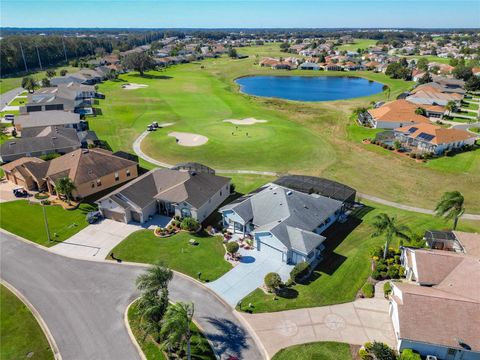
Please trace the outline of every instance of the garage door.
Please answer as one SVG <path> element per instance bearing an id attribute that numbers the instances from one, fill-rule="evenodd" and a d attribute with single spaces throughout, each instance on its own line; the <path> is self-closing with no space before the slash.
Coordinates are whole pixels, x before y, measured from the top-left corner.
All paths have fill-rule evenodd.
<path id="1" fill-rule="evenodd" d="M 137 212 L 133 212 L 133 211 L 131 212 L 132 220 L 140 223 L 141 221 L 141 214 Z"/>
<path id="2" fill-rule="evenodd" d="M 257 246 L 257 248 L 262 254 L 263 255 L 268 256 L 270 259 L 278 261 L 283 261 L 283 252 L 265 243 L 260 241 L 260 246 Z"/>
<path id="3" fill-rule="evenodd" d="M 125 219 L 125 214 L 116 212 L 109 210 L 105 210 L 105 208 L 102 212 L 105 218 L 106 218 L 121 222 L 126 222 Z"/>

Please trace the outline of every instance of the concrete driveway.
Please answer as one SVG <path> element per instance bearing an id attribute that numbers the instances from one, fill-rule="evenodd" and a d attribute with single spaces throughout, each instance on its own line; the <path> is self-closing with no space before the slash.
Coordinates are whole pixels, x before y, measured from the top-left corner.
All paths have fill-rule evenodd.
<path id="1" fill-rule="evenodd" d="M 2 180 L 1 182 L 0 180 L 0 202 L 4 202 L 11 201 L 19 200 L 22 198 L 16 198 L 14 194 L 13 193 L 13 189 L 18 186 L 6 180 Z"/>
<path id="2" fill-rule="evenodd" d="M 206 285 L 214 291 L 229 304 L 234 308 L 240 300 L 263 284 L 265 275 L 270 272 L 276 272 L 280 274 L 283 280 L 287 280 L 293 266 L 288 265 L 277 260 L 273 259 L 266 254 L 255 250 L 249 250 L 239 249 L 242 256 L 242 261 L 231 270 L 220 278 Z"/>
<path id="3" fill-rule="evenodd" d="M 388 311 L 389 307 L 388 300 L 381 298 L 361 299 L 349 303 L 313 308 L 270 313 L 254 314 L 240 313 L 257 335 L 270 357 L 283 348 L 294 345 L 318 341 L 335 341 L 358 345 L 362 345 L 366 342 L 375 340 L 383 342 L 393 347 L 395 343 L 394 333 Z"/>
<path id="4" fill-rule="evenodd" d="M 58 254 L 70 257 L 82 259 L 88 258 L 99 259 L 105 259 L 112 249 L 121 242 L 128 236 L 134 232 L 140 230 L 160 226 L 165 227 L 172 218 L 158 215 L 147 223 L 141 224 L 130 223 L 128 224 L 108 219 L 104 219 L 98 223 L 90 225 L 85 228 L 65 241 L 51 247 L 51 251 Z"/>

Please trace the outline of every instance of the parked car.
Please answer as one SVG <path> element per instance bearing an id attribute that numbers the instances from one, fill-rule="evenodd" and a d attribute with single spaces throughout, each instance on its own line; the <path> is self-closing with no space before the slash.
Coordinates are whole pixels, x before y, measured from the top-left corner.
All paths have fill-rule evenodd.
<path id="1" fill-rule="evenodd" d="M 86 219 L 89 224 L 93 224 L 97 222 L 103 218 L 103 217 L 100 211 L 92 211 L 87 214 Z"/>
<path id="2" fill-rule="evenodd" d="M 17 187 L 13 189 L 13 193 L 15 196 L 16 197 L 28 197 L 28 192 L 22 187 Z"/>

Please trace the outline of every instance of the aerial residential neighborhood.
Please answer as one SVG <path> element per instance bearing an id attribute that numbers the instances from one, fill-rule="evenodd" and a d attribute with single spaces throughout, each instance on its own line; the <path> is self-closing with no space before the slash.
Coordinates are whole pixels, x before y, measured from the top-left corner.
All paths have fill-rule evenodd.
<path id="1" fill-rule="evenodd" d="M 276 4 L 266 1 L 129 2 L 124 0 L 92 2 L 2 1 L 0 51 L 0 359 L 83 359 L 360 360 L 480 360 L 480 7 L 475 1 L 407 2 L 285 1 Z"/>

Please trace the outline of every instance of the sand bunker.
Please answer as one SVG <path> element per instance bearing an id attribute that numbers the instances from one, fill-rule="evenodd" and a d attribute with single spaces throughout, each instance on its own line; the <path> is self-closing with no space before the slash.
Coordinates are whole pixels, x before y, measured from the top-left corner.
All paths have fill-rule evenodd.
<path id="1" fill-rule="evenodd" d="M 231 119 L 223 120 L 223 122 L 229 122 L 236 125 L 252 125 L 256 123 L 264 123 L 268 121 L 266 120 L 258 120 L 254 118 L 246 118 L 244 119 Z"/>
<path id="2" fill-rule="evenodd" d="M 149 86 L 144 84 L 128 83 L 130 84 L 126 84 L 122 85 L 122 88 L 126 90 L 133 90 L 143 88 L 145 88 Z"/>
<path id="3" fill-rule="evenodd" d="M 190 133 L 176 132 L 172 132 L 167 135 L 173 137 L 177 138 L 177 144 L 184 146 L 192 147 L 196 146 L 200 146 L 204 144 L 208 141 L 208 138 L 204 136 L 196 134 Z"/>

